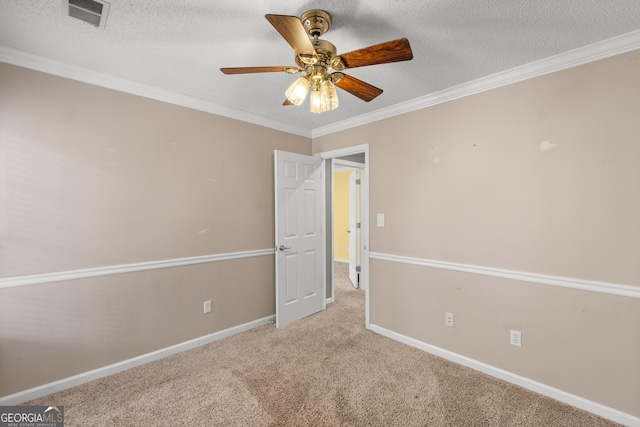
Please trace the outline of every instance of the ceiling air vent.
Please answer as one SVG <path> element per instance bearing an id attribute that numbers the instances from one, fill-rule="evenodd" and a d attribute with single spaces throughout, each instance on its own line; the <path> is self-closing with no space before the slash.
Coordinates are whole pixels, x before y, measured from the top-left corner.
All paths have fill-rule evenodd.
<path id="1" fill-rule="evenodd" d="M 68 12 L 68 16 L 81 20 L 99 28 L 104 28 L 110 4 L 104 1 L 88 0 L 63 0 L 63 9 Z"/>

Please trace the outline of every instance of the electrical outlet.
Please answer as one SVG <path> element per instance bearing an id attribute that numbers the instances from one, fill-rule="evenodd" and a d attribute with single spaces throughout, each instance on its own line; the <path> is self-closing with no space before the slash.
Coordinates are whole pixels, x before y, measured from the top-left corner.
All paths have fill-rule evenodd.
<path id="1" fill-rule="evenodd" d="M 206 315 L 206 313 L 210 313 L 212 309 L 211 300 L 206 300 L 208 301 L 204 301 L 204 309 L 203 311 Z"/>
<path id="2" fill-rule="evenodd" d="M 521 332 L 519 331 L 514 330 L 510 330 L 510 344 L 516 346 L 521 347 L 522 345 L 522 341 Z"/>
<path id="3" fill-rule="evenodd" d="M 450 327 L 454 327 L 454 314 L 450 313 L 445 313 L 445 325 Z"/>

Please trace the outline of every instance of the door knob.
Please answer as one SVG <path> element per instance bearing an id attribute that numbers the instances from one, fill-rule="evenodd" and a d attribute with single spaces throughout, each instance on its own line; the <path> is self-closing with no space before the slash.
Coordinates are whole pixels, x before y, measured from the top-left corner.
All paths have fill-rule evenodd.
<path id="1" fill-rule="evenodd" d="M 285 247 L 284 245 L 280 245 L 279 248 L 280 251 L 285 251 L 283 250 L 291 249 L 291 247 Z"/>

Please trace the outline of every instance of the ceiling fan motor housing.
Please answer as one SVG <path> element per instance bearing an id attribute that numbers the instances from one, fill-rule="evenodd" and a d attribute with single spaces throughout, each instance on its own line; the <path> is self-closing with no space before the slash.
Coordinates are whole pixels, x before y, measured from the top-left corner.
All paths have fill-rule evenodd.
<path id="1" fill-rule="evenodd" d="M 332 23 L 332 16 L 326 11 L 314 9 L 303 13 L 301 19 L 303 26 L 307 33 L 312 38 L 317 38 L 319 37 L 328 31 Z"/>
<path id="2" fill-rule="evenodd" d="M 317 61 L 313 65 L 319 65 L 327 69 L 331 68 L 335 69 L 339 69 L 339 65 L 338 63 L 340 58 L 336 56 L 337 50 L 335 46 L 330 42 L 325 40 L 315 39 L 311 41 L 317 55 Z M 303 58 L 298 55 L 295 59 L 296 62 L 301 68 L 306 69 L 310 64 L 304 62 Z M 339 60 L 334 61 L 334 57 Z"/>

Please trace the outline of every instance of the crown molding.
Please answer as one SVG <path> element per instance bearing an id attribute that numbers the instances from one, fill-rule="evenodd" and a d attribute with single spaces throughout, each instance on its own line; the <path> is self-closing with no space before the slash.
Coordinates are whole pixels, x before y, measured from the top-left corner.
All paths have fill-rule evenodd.
<path id="1" fill-rule="evenodd" d="M 432 106 L 514 83 L 584 64 L 640 48 L 640 30 L 632 32 L 559 54 L 471 81 L 385 108 L 329 125 L 313 129 L 312 138 L 323 136 Z"/>
<path id="2" fill-rule="evenodd" d="M 262 117 L 223 106 L 199 99 L 113 76 L 60 62 L 35 55 L 0 46 L 0 62 L 2 62 L 90 84 L 118 91 L 185 107 L 277 130 L 310 138 L 312 134 L 307 130 L 291 125 L 266 119 Z"/>
<path id="3" fill-rule="evenodd" d="M 369 113 L 310 130 L 300 128 L 294 125 L 266 119 L 259 116 L 184 95 L 63 63 L 35 55 L 0 46 L 0 61 L 19 66 L 115 90 L 190 108 L 249 123 L 309 138 L 316 138 L 417 110 L 521 81 L 580 65 L 640 48 L 640 30 L 632 32 L 497 73 Z"/>

